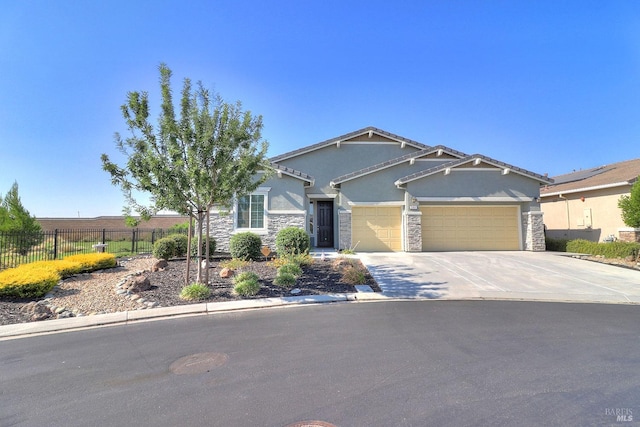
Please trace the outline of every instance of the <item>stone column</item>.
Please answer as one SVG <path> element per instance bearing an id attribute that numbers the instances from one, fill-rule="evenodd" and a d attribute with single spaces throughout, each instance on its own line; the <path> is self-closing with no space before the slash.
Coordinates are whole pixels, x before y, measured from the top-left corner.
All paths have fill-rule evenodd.
<path id="1" fill-rule="evenodd" d="M 340 250 L 345 249 L 350 249 L 352 244 L 351 237 L 352 236 L 351 229 L 351 211 L 343 210 L 342 209 L 338 211 L 339 234 L 339 238 L 338 247 Z"/>
<path id="2" fill-rule="evenodd" d="M 210 216 L 210 236 L 216 240 L 216 251 L 227 252 L 229 251 L 229 241 L 231 237 L 234 225 L 233 216 L 231 213 L 222 214 L 218 212 L 211 211 Z"/>
<path id="3" fill-rule="evenodd" d="M 522 213 L 522 223 L 524 242 L 524 250 L 531 251 L 546 251 L 546 246 L 544 232 L 543 213 L 540 211 L 531 211 Z"/>
<path id="4" fill-rule="evenodd" d="M 627 242 L 640 242 L 640 228 L 622 228 L 618 230 L 619 240 Z"/>
<path id="5" fill-rule="evenodd" d="M 405 238 L 405 250 L 408 252 L 422 252 L 422 235 L 421 220 L 422 212 L 418 211 L 409 211 L 404 214 L 405 222 L 404 220 Z"/>

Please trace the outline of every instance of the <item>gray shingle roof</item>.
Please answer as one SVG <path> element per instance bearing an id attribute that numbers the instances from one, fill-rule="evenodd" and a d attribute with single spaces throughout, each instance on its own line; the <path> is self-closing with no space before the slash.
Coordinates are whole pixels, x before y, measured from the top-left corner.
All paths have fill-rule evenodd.
<path id="1" fill-rule="evenodd" d="M 632 185 L 640 174 L 640 159 L 634 159 L 574 172 L 553 177 L 554 181 L 554 185 L 548 185 L 541 189 L 541 197 L 550 194 L 555 194 L 567 191 L 575 191 L 595 187 L 613 185 L 622 183 Z"/>
<path id="2" fill-rule="evenodd" d="M 314 182 L 314 178 L 307 174 L 289 167 L 272 162 L 271 161 L 271 166 L 277 171 L 279 171 L 295 178 L 302 179 L 300 180 L 306 181 L 313 184 Z"/>
<path id="3" fill-rule="evenodd" d="M 393 134 L 375 127 L 370 126 L 365 128 L 352 132 L 314 144 L 273 157 L 270 160 L 274 162 L 278 162 L 309 152 L 335 144 L 339 141 L 342 141 L 362 135 L 370 131 L 385 137 L 402 142 L 419 149 L 429 148 L 430 147 L 416 141 Z"/>
<path id="4" fill-rule="evenodd" d="M 441 172 L 449 168 L 454 168 L 479 159 L 488 164 L 513 171 L 515 173 L 539 180 L 542 183 L 551 183 L 554 181 L 549 178 L 539 174 L 511 165 L 480 154 L 472 154 L 461 159 L 452 161 L 429 169 L 411 174 L 400 179 L 395 182 L 396 185 L 401 185 L 421 178 Z"/>
<path id="5" fill-rule="evenodd" d="M 442 145 L 439 146 L 427 148 L 406 154 L 402 156 L 383 162 L 343 175 L 332 180 L 330 184 L 333 186 L 367 174 L 375 172 L 398 164 L 412 159 L 416 159 L 436 152 L 440 150 L 449 154 L 460 157 L 466 156 L 466 154 L 449 148 Z"/>

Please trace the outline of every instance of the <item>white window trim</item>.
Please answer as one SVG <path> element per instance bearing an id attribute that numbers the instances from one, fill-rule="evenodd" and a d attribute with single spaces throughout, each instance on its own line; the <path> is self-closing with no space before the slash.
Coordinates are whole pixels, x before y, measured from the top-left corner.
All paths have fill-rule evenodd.
<path id="1" fill-rule="evenodd" d="M 270 187 L 261 187 L 246 196 L 260 195 L 264 196 L 263 199 L 263 227 L 259 228 L 242 227 L 238 227 L 238 197 L 234 198 L 233 215 L 233 233 L 246 232 L 252 232 L 258 234 L 268 234 L 268 218 L 269 214 L 268 209 L 268 194 L 271 189 Z"/>

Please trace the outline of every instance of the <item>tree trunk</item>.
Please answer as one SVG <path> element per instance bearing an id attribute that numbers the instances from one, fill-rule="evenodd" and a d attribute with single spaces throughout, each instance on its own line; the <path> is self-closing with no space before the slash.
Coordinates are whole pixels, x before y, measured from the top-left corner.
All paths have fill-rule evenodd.
<path id="1" fill-rule="evenodd" d="M 191 211 L 189 214 L 188 237 L 188 243 L 187 248 L 188 246 L 186 257 L 187 257 L 186 262 L 185 282 L 185 286 L 189 286 L 191 256 L 192 230 L 192 225 L 193 215 Z"/>
<path id="2" fill-rule="evenodd" d="M 198 211 L 198 220 L 197 233 L 198 231 L 197 240 L 197 257 L 198 261 L 196 282 L 201 284 L 203 283 L 202 270 L 202 236 L 202 232 L 204 217 L 204 211 Z"/>
<path id="3" fill-rule="evenodd" d="M 209 273 L 210 249 L 210 244 L 209 246 L 210 240 L 210 207 L 208 207 L 205 216 L 206 220 L 205 231 L 206 229 L 205 248 L 205 282 L 208 286 L 209 282 Z"/>

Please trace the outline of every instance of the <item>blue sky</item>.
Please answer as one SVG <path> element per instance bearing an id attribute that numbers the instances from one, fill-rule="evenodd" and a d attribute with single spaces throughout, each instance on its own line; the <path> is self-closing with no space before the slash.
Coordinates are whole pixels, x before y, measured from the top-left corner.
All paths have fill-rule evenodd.
<path id="1" fill-rule="evenodd" d="M 184 77 L 200 80 L 228 101 L 241 100 L 245 108 L 264 117 L 264 133 L 272 156 L 371 125 L 429 145 L 442 144 L 470 154 L 477 152 L 538 173 L 560 174 L 579 169 L 640 157 L 640 2 L 633 0 L 599 1 L 464 1 L 460 0 L 424 1 L 189 1 L 175 0 L 137 1 L 3 0 L 0 18 L 0 194 L 4 195 L 17 180 L 23 204 L 35 217 L 119 215 L 124 201 L 101 168 L 100 153 L 116 155 L 113 132 L 127 133 L 119 108 L 130 90 L 148 91 L 156 106 L 159 98 L 157 65 L 165 61 L 174 72 L 174 91 L 178 94 Z"/>

